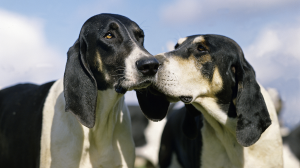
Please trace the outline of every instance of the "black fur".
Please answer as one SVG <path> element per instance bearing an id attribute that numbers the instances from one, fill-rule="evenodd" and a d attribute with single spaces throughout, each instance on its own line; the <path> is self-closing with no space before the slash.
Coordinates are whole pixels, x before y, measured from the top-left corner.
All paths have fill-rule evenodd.
<path id="1" fill-rule="evenodd" d="M 65 110 L 68 112 L 72 112 L 82 124 L 90 128 L 94 127 L 95 121 L 95 115 L 97 96 L 97 84 L 95 79 L 87 65 L 85 58 L 80 58 L 80 47 L 86 44 L 82 41 L 80 46 L 79 40 L 75 42 L 74 46 L 69 49 L 68 54 L 68 58 L 65 71 L 64 80 L 64 93 L 66 104 Z"/>
<path id="2" fill-rule="evenodd" d="M 227 112 L 230 117 L 238 116 L 237 128 L 236 133 L 238 142 L 245 147 L 252 145 L 260 138 L 260 136 L 271 123 L 271 120 L 259 86 L 255 78 L 255 72 L 251 65 L 247 62 L 239 45 L 231 39 L 227 37 L 219 35 L 202 35 L 206 41 L 195 44 L 191 42 L 200 35 L 189 36 L 181 45 L 177 45 L 175 50 L 165 54 L 168 56 L 178 56 L 186 59 L 193 56 L 200 60 L 203 57 L 209 55 L 212 59 L 201 65 L 196 65 L 201 67 L 201 73 L 206 77 L 211 80 L 214 72 L 214 68 L 218 66 L 223 82 L 223 89 L 216 94 L 218 102 Z M 235 97 L 236 99 L 236 106 L 234 107 L 232 102 Z M 197 50 L 200 44 L 202 50 Z"/>
<path id="3" fill-rule="evenodd" d="M 201 164 L 200 162 L 200 158 L 202 147 L 202 142 L 201 129 L 203 125 L 202 121 L 203 117 L 201 113 L 192 109 L 195 107 L 184 107 L 179 110 L 173 112 L 168 119 L 161 138 L 161 142 L 159 154 L 159 164 L 160 168 L 168 168 L 171 164 L 173 153 L 175 153 L 177 157 L 177 160 L 182 167 L 187 168 L 199 168 Z M 186 113 L 194 116 L 189 118 L 189 120 L 193 125 L 184 125 L 186 122 Z M 189 134 L 189 128 L 194 139 L 190 139 L 185 135 Z M 194 112 L 198 113 L 195 115 L 194 114 Z M 192 106 L 191 104 L 187 106 Z M 193 111 L 189 111 L 189 109 Z M 197 136 L 193 135 L 196 134 Z"/>
<path id="4" fill-rule="evenodd" d="M 239 45 L 231 39 L 224 36 L 216 35 L 201 35 L 205 39 L 204 42 L 193 43 L 193 40 L 200 35 L 193 35 L 195 36 L 190 36 L 181 44 L 176 44 L 175 49 L 163 55 L 167 57 L 178 57 L 188 59 L 194 57 L 201 62 L 196 65 L 199 69 L 200 73 L 210 81 L 213 79 L 213 75 L 215 68 L 218 68 L 223 83 L 222 90 L 214 95 L 221 109 L 225 111 L 230 118 L 237 118 L 236 137 L 238 142 L 243 146 L 247 147 L 254 144 L 259 139 L 261 135 L 271 124 L 271 120 L 263 97 L 260 91 L 260 88 L 255 78 L 255 72 L 251 65 L 247 62 Z M 188 112 L 185 114 L 177 114 L 177 119 L 170 119 L 166 125 L 162 137 L 162 141 L 159 162 L 162 167 L 167 167 L 170 163 L 172 152 L 184 147 L 189 148 L 186 150 L 202 149 L 197 146 L 202 144 L 199 139 L 199 144 L 189 141 L 189 146 L 186 145 L 187 140 L 181 137 L 184 133 L 187 138 L 193 138 L 198 135 L 196 133 L 201 131 L 193 121 L 193 116 Z M 175 152 L 180 163 L 184 167 L 191 167 L 185 162 L 196 163 L 189 161 L 188 155 L 183 155 L 184 152 Z M 179 123 L 183 123 L 183 131 L 178 131 L 178 127 Z M 200 153 L 196 156 L 200 159 L 201 151 L 197 151 Z M 159 55 L 155 58 L 165 59 Z M 234 105 L 234 100 L 236 104 Z"/>
<path id="5" fill-rule="evenodd" d="M 150 83 L 153 76 L 145 75 L 141 72 L 137 71 L 136 79 L 137 83 L 125 85 L 123 84 L 124 80 L 125 59 L 128 58 L 134 47 L 138 48 L 140 60 L 146 57 L 152 60 L 151 67 L 151 72 L 158 70 L 153 67 L 154 57 L 143 48 L 144 34 L 137 24 L 124 16 L 111 14 L 101 14 L 92 17 L 85 22 L 81 30 L 79 37 L 73 46 L 69 49 L 67 62 L 64 77 L 64 93 L 66 104 L 66 111 L 72 112 L 82 124 L 90 128 L 94 126 L 95 122 L 95 115 L 97 96 L 97 90 L 114 89 L 123 93 L 131 87 L 143 88 Z M 17 85 L 0 91 L 0 167 L 7 167 L 11 168 L 28 167 L 32 168 L 39 167 L 40 156 L 41 132 L 42 124 L 43 106 L 49 90 L 53 83 L 51 82 L 40 86 L 29 84 Z"/>
<path id="6" fill-rule="evenodd" d="M 32 84 L 21 84 L 4 89 L 0 91 L 0 167 L 18 168 L 22 167 L 27 168 L 32 168 L 39 167 L 40 157 L 40 146 L 42 122 L 42 116 L 43 106 L 49 90 L 54 82 L 50 82 L 39 86 Z"/>
<path id="7" fill-rule="evenodd" d="M 128 108 L 130 112 L 131 120 L 132 134 L 134 142 L 136 147 L 140 147 L 144 145 L 146 145 L 147 141 L 145 135 L 145 129 L 147 128 L 149 121 L 143 114 L 140 108 L 141 107 L 129 105 Z"/>
<path id="8" fill-rule="evenodd" d="M 203 116 L 201 114 L 193 105 L 189 104 L 185 104 L 186 110 L 182 125 L 182 129 L 184 134 L 190 139 L 195 139 L 198 135 L 198 134 L 199 128 L 198 130 L 197 124 L 195 118 L 199 116 Z"/>
<path id="9" fill-rule="evenodd" d="M 239 84 L 242 88 L 238 92 L 237 96 L 236 109 L 238 119 L 237 124 L 236 132 L 237 140 L 240 144 L 246 147 L 250 146 L 256 142 L 260 137 L 263 132 L 271 125 L 271 121 L 264 99 L 260 91 L 260 88 L 255 79 L 255 75 L 253 70 L 251 66 L 249 67 L 244 67 L 244 73 L 242 73 L 242 78 L 238 80 Z"/>
<path id="10" fill-rule="evenodd" d="M 110 14 L 101 14 L 92 17 L 86 21 L 82 27 L 78 40 L 75 43 L 68 51 L 68 60 L 66 66 L 64 77 L 64 94 L 66 102 L 66 106 L 65 110 L 68 112 L 72 112 L 82 124 L 90 128 L 94 127 L 95 121 L 95 114 L 97 98 L 97 90 L 104 90 L 114 88 L 119 93 L 124 94 L 127 90 L 126 86 L 121 86 L 124 79 L 125 60 L 136 46 L 142 51 L 141 54 L 143 60 L 151 59 L 157 62 L 143 47 L 144 37 L 143 31 L 137 24 L 126 17 L 120 15 Z M 136 81 L 148 79 L 149 74 L 145 75 L 142 72 Z M 105 78 L 105 74 L 109 76 L 109 79 Z M 111 38 L 106 38 L 108 34 Z"/>
<path id="11" fill-rule="evenodd" d="M 141 109 L 147 118 L 154 121 L 159 121 L 163 119 L 167 114 L 170 103 L 171 102 L 167 101 L 165 97 L 160 95 L 153 94 L 149 89 L 145 89 L 141 90 L 137 90 L 136 93 L 140 107 L 141 107 Z"/>
<path id="12" fill-rule="evenodd" d="M 300 126 L 299 126 L 293 130 L 287 137 L 283 138 L 285 144 L 288 144 L 289 147 L 292 152 L 300 162 Z"/>

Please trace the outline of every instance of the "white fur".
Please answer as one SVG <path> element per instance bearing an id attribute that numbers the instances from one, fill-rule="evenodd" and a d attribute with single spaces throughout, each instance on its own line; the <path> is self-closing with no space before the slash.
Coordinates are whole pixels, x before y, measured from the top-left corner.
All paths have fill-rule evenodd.
<path id="1" fill-rule="evenodd" d="M 136 66 L 136 62 L 143 57 L 144 57 L 147 55 L 140 47 L 136 45 L 129 55 L 125 60 L 125 68 L 126 66 L 124 73 L 125 80 L 122 82 L 122 86 L 123 86 L 129 90 L 137 89 L 137 87 L 129 87 L 128 89 L 128 86 L 136 86 L 137 83 L 139 78 L 138 79 L 139 73 Z M 139 82 L 142 83 L 143 81 Z"/>
<path id="2" fill-rule="evenodd" d="M 287 144 L 286 144 L 284 145 L 283 146 L 283 156 L 284 164 L 284 168 L 300 168 L 300 162 L 294 155 Z"/>
<path id="3" fill-rule="evenodd" d="M 113 90 L 109 89 L 105 91 L 98 91 L 96 114 L 96 122 L 94 127 L 90 129 L 80 124 L 74 115 L 65 111 L 65 101 L 63 93 L 63 80 L 61 79 L 54 83 L 50 90 L 44 105 L 43 114 L 40 167 L 43 168 L 90 168 L 94 167 L 107 168 L 117 167 L 128 168 L 132 168 L 134 164 L 135 153 L 134 148 L 134 143 L 131 135 L 131 123 L 128 110 L 124 103 L 124 99 L 123 95 L 117 93 Z"/>
<path id="4" fill-rule="evenodd" d="M 279 92 L 274 88 L 267 88 L 267 91 L 270 96 L 271 100 L 272 100 L 276 110 L 277 114 L 279 114 L 281 110 L 282 106 L 282 102 Z"/>
<path id="5" fill-rule="evenodd" d="M 145 146 L 139 147 L 136 149 L 136 153 L 138 156 L 142 156 L 146 158 L 151 161 L 154 165 L 157 165 L 158 163 L 158 156 L 160 144 L 160 141 L 163 130 L 166 123 L 166 119 L 164 117 L 164 119 L 158 122 L 149 121 L 149 125 L 147 127 L 145 131 L 145 135 L 147 143 Z"/>
<path id="6" fill-rule="evenodd" d="M 196 97 L 200 95 L 204 96 L 206 95 L 210 95 L 220 90 L 222 86 L 222 81 L 219 73 L 218 68 L 215 69 L 213 83 L 209 83 L 202 74 L 199 73 L 199 67 L 195 66 L 197 63 L 194 57 L 190 57 L 189 59 L 182 59 L 179 57 L 172 57 L 165 60 L 161 68 L 155 77 L 156 82 L 155 84 L 158 88 L 160 90 L 164 93 L 166 93 L 172 97 L 187 96 L 192 96 L 194 101 Z M 163 56 L 165 55 L 160 55 Z M 174 100 L 177 101 L 179 100 Z"/>
<path id="7" fill-rule="evenodd" d="M 169 167 L 172 168 L 182 168 L 180 164 L 177 159 L 177 157 L 175 153 L 173 153 L 172 156 L 171 162 Z"/>
<path id="8" fill-rule="evenodd" d="M 201 158 L 202 168 L 210 168 L 212 167 L 217 168 L 219 167 L 226 168 L 280 168 L 283 166 L 282 153 L 282 144 L 276 112 L 272 101 L 266 91 L 261 86 L 261 91 L 264 97 L 272 122 L 272 123 L 261 136 L 261 138 L 253 145 L 249 147 L 243 147 L 237 142 L 235 133 L 236 123 L 236 119 L 232 119 L 227 117 L 226 113 L 221 110 L 213 99 L 205 98 L 200 98 L 196 99 L 193 105 L 204 114 L 204 125 L 201 131 L 203 136 L 203 146 Z"/>
<path id="9" fill-rule="evenodd" d="M 188 59 L 184 59 L 174 56 L 165 59 L 162 67 L 156 76 L 155 86 L 161 91 L 168 96 L 170 101 L 179 101 L 178 96 L 193 96 L 192 104 L 201 111 L 204 117 L 204 125 L 201 131 L 203 136 L 203 145 L 201 159 L 202 168 L 274 168 L 280 168 L 283 166 L 282 155 L 282 143 L 278 121 L 275 109 L 271 99 L 263 87 L 260 88 L 268 109 L 272 123 L 265 131 L 257 142 L 253 145 L 249 147 L 244 147 L 239 144 L 236 139 L 236 129 L 237 119 L 233 119 L 228 117 L 225 111 L 222 110 L 216 102 L 215 93 L 222 89 L 223 82 L 218 69 L 216 66 L 211 84 L 200 72 L 201 65 L 197 64 L 196 59 L 192 56 Z M 199 37 L 194 40 L 194 42 L 198 42 L 203 39 Z"/>

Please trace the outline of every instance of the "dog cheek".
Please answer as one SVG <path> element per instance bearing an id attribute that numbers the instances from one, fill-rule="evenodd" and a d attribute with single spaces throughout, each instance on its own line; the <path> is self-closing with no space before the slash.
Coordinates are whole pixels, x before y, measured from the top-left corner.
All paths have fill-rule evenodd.
<path id="1" fill-rule="evenodd" d="M 219 72 L 219 70 L 217 66 L 214 71 L 212 80 L 212 84 L 211 88 L 212 86 L 212 91 L 215 92 L 215 93 L 220 91 L 221 89 L 222 91 L 223 85 L 223 80 Z"/>
<path id="2" fill-rule="evenodd" d="M 109 82 L 111 80 L 111 76 L 108 71 L 107 71 L 105 66 L 102 60 L 102 58 L 99 52 L 97 50 L 95 60 L 95 65 L 97 69 L 98 73 L 102 74 L 102 76 L 104 76 L 105 81 Z"/>

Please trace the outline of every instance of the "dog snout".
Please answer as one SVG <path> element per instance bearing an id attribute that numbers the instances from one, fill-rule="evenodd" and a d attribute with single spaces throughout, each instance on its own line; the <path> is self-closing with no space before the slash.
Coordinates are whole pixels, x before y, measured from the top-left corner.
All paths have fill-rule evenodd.
<path id="1" fill-rule="evenodd" d="M 151 76 L 155 75 L 157 71 L 159 66 L 159 62 L 154 58 L 143 58 L 145 59 L 141 59 L 136 62 L 136 64 L 138 71 L 142 73 L 145 76 Z"/>

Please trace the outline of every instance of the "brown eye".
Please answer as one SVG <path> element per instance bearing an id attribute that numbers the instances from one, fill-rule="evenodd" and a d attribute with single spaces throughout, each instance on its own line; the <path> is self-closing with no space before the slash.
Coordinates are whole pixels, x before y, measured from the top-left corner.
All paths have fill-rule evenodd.
<path id="1" fill-rule="evenodd" d="M 197 50 L 201 51 L 205 51 L 206 50 L 204 46 L 200 45 L 198 45 Z"/>
<path id="2" fill-rule="evenodd" d="M 104 38 L 109 39 L 114 38 L 114 35 L 111 33 L 106 33 L 104 36 Z"/>

